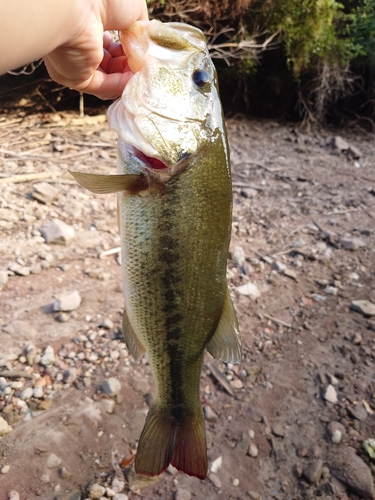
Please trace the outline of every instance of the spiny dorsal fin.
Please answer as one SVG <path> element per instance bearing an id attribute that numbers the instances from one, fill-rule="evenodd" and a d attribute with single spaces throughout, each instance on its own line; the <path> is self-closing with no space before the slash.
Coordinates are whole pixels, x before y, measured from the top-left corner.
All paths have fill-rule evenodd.
<path id="1" fill-rule="evenodd" d="M 222 312 L 217 328 L 213 336 L 207 345 L 206 348 L 213 357 L 224 362 L 237 363 L 241 360 L 241 343 L 239 335 L 239 329 L 236 314 L 234 310 L 232 301 L 229 294 L 229 290 L 227 289 Z"/>
<path id="2" fill-rule="evenodd" d="M 81 186 L 94 193 L 99 194 L 105 194 L 119 192 L 123 191 L 138 192 L 147 187 L 147 181 L 143 174 L 119 174 L 115 175 L 93 174 L 72 171 L 68 169 L 68 171 L 76 180 Z"/>

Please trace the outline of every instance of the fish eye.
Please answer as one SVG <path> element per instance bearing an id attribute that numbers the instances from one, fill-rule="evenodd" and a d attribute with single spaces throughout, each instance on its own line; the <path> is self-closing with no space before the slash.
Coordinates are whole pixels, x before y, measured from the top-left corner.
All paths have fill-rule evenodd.
<path id="1" fill-rule="evenodd" d="M 207 71 L 203 69 L 198 69 L 194 71 L 193 76 L 193 80 L 195 85 L 199 88 L 203 88 L 210 80 L 209 75 Z"/>

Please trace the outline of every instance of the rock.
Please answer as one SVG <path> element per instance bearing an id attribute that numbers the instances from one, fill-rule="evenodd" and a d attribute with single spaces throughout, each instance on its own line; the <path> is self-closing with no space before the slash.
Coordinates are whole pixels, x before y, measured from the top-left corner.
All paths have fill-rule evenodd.
<path id="1" fill-rule="evenodd" d="M 350 305 L 350 309 L 361 313 L 365 316 L 369 317 L 375 315 L 375 304 L 367 300 L 353 300 Z"/>
<path id="2" fill-rule="evenodd" d="M 336 390 L 332 384 L 328 385 L 326 390 L 324 394 L 324 399 L 328 402 L 335 404 L 338 402 L 338 399 Z"/>
<path id="3" fill-rule="evenodd" d="M 114 327 L 113 321 L 111 319 L 107 318 L 106 317 L 99 325 L 99 327 L 109 330 L 112 330 Z"/>
<path id="4" fill-rule="evenodd" d="M 112 481 L 111 485 L 111 489 L 116 493 L 120 493 L 125 487 L 125 482 L 121 480 L 117 477 L 115 476 Z"/>
<path id="5" fill-rule="evenodd" d="M 218 418 L 217 415 L 212 408 L 208 405 L 207 404 L 204 408 L 204 412 L 205 420 L 209 422 L 217 422 Z"/>
<path id="6" fill-rule="evenodd" d="M 272 425 L 272 432 L 275 436 L 280 437 L 284 437 L 285 433 L 283 427 L 277 422 Z"/>
<path id="7" fill-rule="evenodd" d="M 61 467 L 63 468 L 59 469 L 59 474 L 62 479 L 70 480 L 71 474 L 65 467 Z"/>
<path id="8" fill-rule="evenodd" d="M 8 500 L 20 500 L 20 495 L 17 491 L 13 490 L 8 493 Z"/>
<path id="9" fill-rule="evenodd" d="M 117 493 L 113 498 L 113 500 L 129 500 L 128 494 L 127 496 L 125 493 Z"/>
<path id="10" fill-rule="evenodd" d="M 99 499 L 102 497 L 104 497 L 106 489 L 102 486 L 97 483 L 94 483 L 90 486 L 89 491 L 89 495 L 91 499 Z"/>
<path id="11" fill-rule="evenodd" d="M 374 486 L 371 471 L 367 465 L 356 453 L 355 449 L 350 447 L 344 447 L 336 448 L 329 453 L 328 465 L 332 475 L 333 475 L 347 486 L 355 494 L 367 500 L 374 500 L 375 496 Z"/>
<path id="12" fill-rule="evenodd" d="M 287 268 L 287 266 L 283 263 L 277 261 L 272 264 L 272 269 L 273 269 L 280 273 L 284 273 Z"/>
<path id="13" fill-rule="evenodd" d="M 251 440 L 249 433 L 250 432 L 244 431 L 240 439 L 237 443 L 235 447 L 235 451 L 241 455 L 247 455 L 249 448 Z"/>
<path id="14" fill-rule="evenodd" d="M 0 473 L 2 474 L 6 474 L 8 473 L 10 469 L 10 465 L 8 464 L 6 465 L 5 465 L 1 468 Z"/>
<path id="15" fill-rule="evenodd" d="M 104 399 L 100 402 L 102 408 L 106 413 L 111 414 L 113 413 L 115 408 L 115 404 L 116 404 L 114 400 Z"/>
<path id="16" fill-rule="evenodd" d="M 190 500 L 191 498 L 191 494 L 189 490 L 182 488 L 178 488 L 175 494 L 175 500 Z"/>
<path id="17" fill-rule="evenodd" d="M 15 262 L 10 264 L 9 263 L 8 269 L 14 273 L 21 276 L 28 276 L 30 273 L 30 268 L 26 266 L 23 266 Z"/>
<path id="18" fill-rule="evenodd" d="M 333 147 L 339 151 L 345 151 L 349 149 L 349 145 L 347 141 L 345 140 L 340 136 L 336 136 L 332 138 L 332 142 L 331 143 Z"/>
<path id="19" fill-rule="evenodd" d="M 322 473 L 323 461 L 320 459 L 314 461 L 307 465 L 303 471 L 303 474 L 306 478 L 311 484 L 315 484 L 318 483 Z"/>
<path id="20" fill-rule="evenodd" d="M 73 240 L 75 236 L 74 228 L 61 221 L 57 219 L 52 219 L 51 221 L 47 221 L 41 226 L 38 229 L 42 236 L 45 240 L 47 244 L 52 243 L 65 245 L 69 245 Z"/>
<path id="21" fill-rule="evenodd" d="M 240 389 L 243 388 L 243 382 L 239 379 L 235 379 L 230 381 L 230 385 L 236 389 Z"/>
<path id="22" fill-rule="evenodd" d="M 235 486 L 235 487 L 239 486 L 239 482 L 240 483 L 238 478 L 234 478 L 232 481 L 233 486 Z"/>
<path id="23" fill-rule="evenodd" d="M 82 300 L 80 295 L 78 291 L 74 291 L 70 293 L 62 296 L 53 303 L 53 311 L 57 312 L 58 311 L 62 311 L 67 312 L 72 311 L 76 309 L 80 306 Z"/>
<path id="24" fill-rule="evenodd" d="M 12 430 L 12 428 L 5 419 L 0 416 L 0 437 L 9 434 Z"/>
<path id="25" fill-rule="evenodd" d="M 337 444 L 339 444 L 341 441 L 342 437 L 342 433 L 339 429 L 335 429 L 332 433 L 331 439 L 332 443 Z"/>
<path id="26" fill-rule="evenodd" d="M 65 371 L 63 375 L 63 382 L 69 384 L 73 384 L 76 380 L 78 375 L 77 370 L 75 367 L 69 367 L 68 370 Z"/>
<path id="27" fill-rule="evenodd" d="M 256 189 L 248 188 L 244 188 L 242 189 L 240 194 L 245 198 L 254 198 L 256 195 L 257 197 L 258 192 Z"/>
<path id="28" fill-rule="evenodd" d="M 249 297 L 253 300 L 255 300 L 260 297 L 261 293 L 257 286 L 253 283 L 251 282 L 247 282 L 247 283 L 238 287 L 236 287 L 236 291 L 242 295 L 244 295 Z"/>
<path id="29" fill-rule="evenodd" d="M 52 469 L 56 468 L 60 466 L 62 459 L 57 456 L 53 453 L 51 453 L 48 457 L 46 463 L 47 468 Z"/>
<path id="30" fill-rule="evenodd" d="M 55 187 L 48 183 L 43 182 L 34 185 L 33 187 L 34 189 L 31 196 L 38 201 L 44 204 L 51 204 L 58 195 L 58 191 Z"/>
<path id="31" fill-rule="evenodd" d="M 232 253 L 232 258 L 235 263 L 239 266 L 242 266 L 245 262 L 245 254 L 243 248 L 240 246 L 235 246 Z"/>
<path id="32" fill-rule="evenodd" d="M 347 408 L 348 413 L 351 417 L 360 421 L 364 421 L 367 417 L 367 412 L 365 408 L 364 408 L 362 404 L 358 404 Z"/>
<path id="33" fill-rule="evenodd" d="M 53 347 L 49 345 L 49 346 L 46 347 L 44 352 L 40 360 L 40 363 L 44 366 L 49 366 L 54 364 L 55 362 L 55 356 Z"/>
<path id="34" fill-rule="evenodd" d="M 221 455 L 218 458 L 213 461 L 210 467 L 210 471 L 214 473 L 216 473 L 221 469 L 223 460 Z"/>
<path id="35" fill-rule="evenodd" d="M 147 381 L 141 378 L 135 378 L 133 381 L 133 387 L 135 391 L 143 395 L 145 395 L 150 392 L 150 387 Z"/>
<path id="36" fill-rule="evenodd" d="M 33 396 L 33 392 L 34 392 L 32 387 L 27 387 L 29 388 L 25 388 L 22 392 L 21 390 L 20 396 L 19 394 L 20 399 L 24 400 L 29 399 Z"/>
<path id="37" fill-rule="evenodd" d="M 8 282 L 9 276 L 8 278 L 8 274 L 6 270 L 0 270 L 0 290 L 2 290 Z"/>
<path id="38" fill-rule="evenodd" d="M 29 340 L 34 339 L 38 336 L 38 332 L 30 322 L 21 320 L 15 320 L 10 323 L 2 327 L 3 331 L 5 332 L 15 339 L 20 339 L 20 338 Z"/>
<path id="39" fill-rule="evenodd" d="M 251 442 L 249 447 L 248 454 L 251 457 L 255 458 L 257 457 L 259 452 L 257 447 L 255 443 L 253 442 Z"/>
<path id="40" fill-rule="evenodd" d="M 297 274 L 291 269 L 286 268 L 283 274 L 288 277 L 297 281 Z"/>
<path id="41" fill-rule="evenodd" d="M 361 247 L 367 246 L 366 245 L 366 244 L 362 239 L 358 238 L 347 237 L 343 237 L 340 239 L 340 243 L 343 248 L 347 250 L 353 250 L 351 251 L 357 250 Z"/>
<path id="42" fill-rule="evenodd" d="M 216 488 L 221 488 L 221 482 L 219 478 L 216 474 L 212 473 L 209 473 L 208 476 L 208 478 L 211 482 Z"/>
<path id="43" fill-rule="evenodd" d="M 113 377 L 110 378 L 106 379 L 105 379 L 102 384 L 102 389 L 106 394 L 110 396 L 114 396 L 118 394 L 120 392 L 121 388 L 121 384 L 119 380 Z"/>

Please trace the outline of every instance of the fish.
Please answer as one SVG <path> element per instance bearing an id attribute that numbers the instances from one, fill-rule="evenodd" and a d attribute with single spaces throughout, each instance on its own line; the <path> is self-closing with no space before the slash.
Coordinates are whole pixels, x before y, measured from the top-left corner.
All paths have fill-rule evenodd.
<path id="1" fill-rule="evenodd" d="M 209 54 L 205 37 L 201 30 L 183 23 L 164 23 L 153 21 L 140 21 L 121 33 L 121 40 L 132 75 L 119 99 L 110 105 L 107 114 L 109 126 L 118 133 L 118 153 L 117 174 L 106 175 L 77 172 L 70 172 L 82 186 L 95 193 L 118 193 L 118 205 L 124 294 L 123 333 L 127 348 L 136 361 L 146 353 L 155 379 L 156 397 L 154 405 L 150 408 L 139 440 L 135 461 L 135 472 L 147 476 L 159 475 L 171 464 L 178 470 L 201 479 L 207 476 L 207 450 L 204 417 L 199 393 L 201 373 L 205 348 L 215 359 L 237 364 L 241 359 L 241 345 L 238 322 L 226 281 L 226 265 L 231 232 L 232 206 L 232 188 L 228 145 L 215 68 Z"/>

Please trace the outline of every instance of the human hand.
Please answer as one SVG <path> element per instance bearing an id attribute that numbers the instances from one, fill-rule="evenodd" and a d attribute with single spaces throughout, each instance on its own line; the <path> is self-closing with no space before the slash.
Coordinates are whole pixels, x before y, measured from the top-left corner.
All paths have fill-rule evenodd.
<path id="1" fill-rule="evenodd" d="M 82 18 L 77 34 L 73 35 L 67 42 L 61 45 L 44 57 L 44 61 L 51 78 L 61 84 L 79 91 L 95 95 L 102 99 L 109 99 L 118 97 L 122 92 L 127 82 L 133 74 L 127 64 L 127 59 L 120 43 L 114 41 L 107 30 L 114 29 L 119 30 L 126 29 L 138 20 L 148 20 L 148 15 L 145 0 L 94 0 L 90 2 L 82 2 Z"/>

